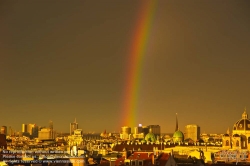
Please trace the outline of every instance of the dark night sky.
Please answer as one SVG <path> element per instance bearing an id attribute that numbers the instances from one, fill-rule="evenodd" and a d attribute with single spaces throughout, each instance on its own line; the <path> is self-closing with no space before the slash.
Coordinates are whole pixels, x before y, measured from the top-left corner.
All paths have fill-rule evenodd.
<path id="1" fill-rule="evenodd" d="M 80 127 L 86 132 L 92 131 L 99 132 L 105 129 L 109 132 L 120 130 L 119 122 L 121 118 L 122 104 L 129 49 L 133 38 L 132 34 L 136 24 L 138 12 L 145 1 L 128 0 L 124 1 L 112 0 L 99 1 L 95 0 L 81 1 L 7 1 L 0 1 L 0 97 L 1 125 L 12 126 L 15 130 L 20 131 L 22 123 L 35 123 L 42 126 L 47 125 L 50 119 L 54 122 L 54 128 L 58 131 L 69 132 L 69 124 L 76 117 Z M 228 127 L 232 128 L 233 124 L 240 118 L 245 106 L 250 114 L 250 1 L 225 0 L 215 1 L 192 1 L 160 0 L 158 3 L 149 40 L 150 51 L 146 53 L 140 86 L 140 103 L 138 113 L 142 116 L 138 118 L 143 125 L 158 124 L 162 127 L 162 132 L 173 132 L 175 128 L 175 113 L 178 113 L 180 130 L 184 130 L 184 126 L 188 124 L 199 124 L 202 132 L 213 133 L 225 133 Z"/>

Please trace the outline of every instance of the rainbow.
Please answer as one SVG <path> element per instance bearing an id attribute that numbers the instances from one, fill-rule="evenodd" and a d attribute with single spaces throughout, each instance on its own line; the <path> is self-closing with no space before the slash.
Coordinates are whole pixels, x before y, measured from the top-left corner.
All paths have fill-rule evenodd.
<path id="1" fill-rule="evenodd" d="M 141 4 L 136 23 L 135 31 L 133 35 L 128 57 L 129 57 L 128 62 L 128 68 L 126 71 L 127 75 L 126 76 L 125 89 L 122 108 L 122 126 L 126 126 L 135 127 L 137 120 L 136 121 L 138 109 L 137 105 L 139 97 L 140 79 L 141 80 L 143 66 L 143 62 L 145 58 L 147 48 L 147 44 L 149 40 L 150 32 L 156 8 L 157 0 L 150 0 L 146 1 L 141 1 Z"/>

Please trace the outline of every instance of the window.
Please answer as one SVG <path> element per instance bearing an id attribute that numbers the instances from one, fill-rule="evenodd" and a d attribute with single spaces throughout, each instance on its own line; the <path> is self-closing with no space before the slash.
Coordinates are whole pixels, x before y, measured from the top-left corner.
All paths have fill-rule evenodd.
<path id="1" fill-rule="evenodd" d="M 226 146 L 229 146 L 229 142 L 230 141 L 226 140 Z"/>
<path id="2" fill-rule="evenodd" d="M 236 146 L 239 146 L 239 140 L 236 141 Z"/>

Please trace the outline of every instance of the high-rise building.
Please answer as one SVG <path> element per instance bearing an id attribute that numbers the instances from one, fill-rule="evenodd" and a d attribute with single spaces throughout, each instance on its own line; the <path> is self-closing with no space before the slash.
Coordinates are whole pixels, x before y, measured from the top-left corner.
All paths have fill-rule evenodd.
<path id="1" fill-rule="evenodd" d="M 10 136 L 14 135 L 14 134 L 13 130 L 11 126 L 9 126 L 9 131 L 8 129 L 9 133 Z"/>
<path id="2" fill-rule="evenodd" d="M 31 135 L 32 135 L 32 131 L 35 126 L 35 124 L 28 124 L 27 127 L 27 132 Z"/>
<path id="3" fill-rule="evenodd" d="M 27 131 L 30 135 L 31 137 L 36 138 L 38 137 L 38 130 L 39 130 L 37 125 L 35 124 L 28 124 L 27 127 Z"/>
<path id="4" fill-rule="evenodd" d="M 74 134 L 74 130 L 78 129 L 78 122 L 77 124 L 76 119 L 75 117 L 75 121 L 71 123 L 70 124 L 70 135 L 73 135 Z"/>
<path id="5" fill-rule="evenodd" d="M 32 130 L 32 136 L 33 138 L 37 138 L 38 136 L 39 127 L 36 125 L 35 125 Z"/>
<path id="6" fill-rule="evenodd" d="M 148 126 L 149 130 L 150 131 L 156 136 L 156 137 L 161 135 L 161 130 L 159 125 L 150 125 Z"/>
<path id="7" fill-rule="evenodd" d="M 22 124 L 22 132 L 25 133 L 27 132 L 27 124 Z"/>
<path id="8" fill-rule="evenodd" d="M 149 127 L 147 126 L 142 126 L 142 131 L 144 134 L 145 137 L 149 132 Z"/>
<path id="9" fill-rule="evenodd" d="M 122 129 L 122 134 L 131 134 L 131 127 L 125 126 L 123 126 Z"/>
<path id="10" fill-rule="evenodd" d="M 134 127 L 134 132 L 133 137 L 136 138 L 143 139 L 144 138 L 144 134 L 142 129 L 142 125 L 140 124 L 139 123 L 138 127 Z"/>
<path id="11" fill-rule="evenodd" d="M 50 121 L 49 124 L 49 128 L 52 129 L 53 129 L 53 121 Z"/>
<path id="12" fill-rule="evenodd" d="M 189 138 L 193 140 L 194 141 L 196 141 L 200 139 L 200 127 L 198 125 L 194 124 L 189 124 L 191 125 L 186 125 L 185 128 L 184 138 L 187 139 Z"/>
<path id="13" fill-rule="evenodd" d="M 142 126 L 139 125 L 138 127 L 134 127 L 134 134 L 138 134 L 142 133 Z"/>
<path id="14" fill-rule="evenodd" d="M 51 139 L 54 139 L 54 133 L 53 126 L 53 122 L 51 120 L 49 123 L 49 127 L 50 131 Z"/>
<path id="15" fill-rule="evenodd" d="M 7 126 L 2 126 L 1 129 L 1 134 L 7 135 Z"/>
<path id="16" fill-rule="evenodd" d="M 123 139 L 129 139 L 131 134 L 131 127 L 125 126 L 124 126 L 120 129 L 123 129 L 121 131 L 120 138 Z"/>

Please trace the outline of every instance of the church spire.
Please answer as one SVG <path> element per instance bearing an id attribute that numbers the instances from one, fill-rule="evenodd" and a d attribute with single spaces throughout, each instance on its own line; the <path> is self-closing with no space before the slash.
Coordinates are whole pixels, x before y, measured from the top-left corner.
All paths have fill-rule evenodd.
<path id="1" fill-rule="evenodd" d="M 176 127 L 175 131 L 178 131 L 179 130 L 178 126 L 178 122 L 177 113 L 176 114 Z"/>
<path id="2" fill-rule="evenodd" d="M 242 115 L 242 119 L 248 119 L 248 114 L 246 112 L 246 106 Z"/>
<path id="3" fill-rule="evenodd" d="M 230 134 L 230 130 L 228 126 L 227 133 L 229 136 Z"/>

